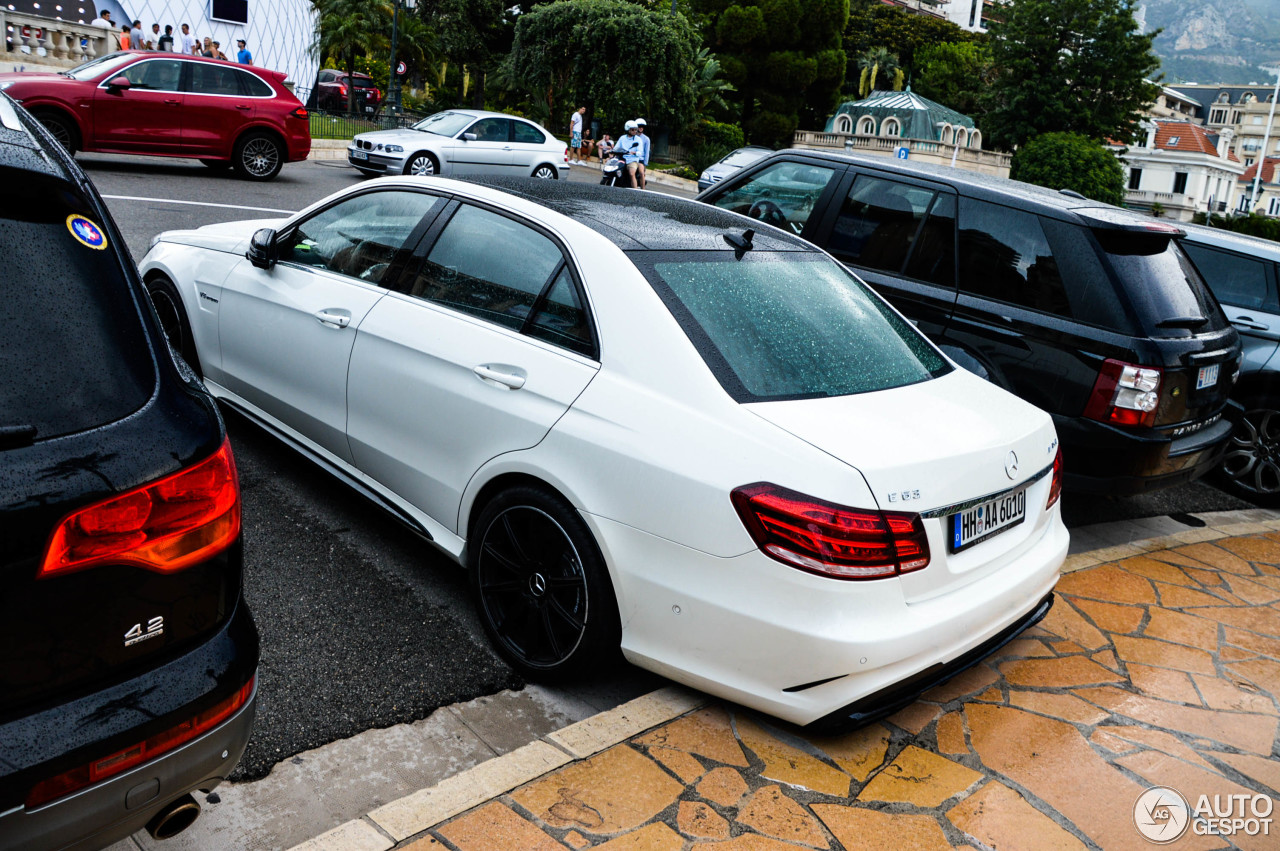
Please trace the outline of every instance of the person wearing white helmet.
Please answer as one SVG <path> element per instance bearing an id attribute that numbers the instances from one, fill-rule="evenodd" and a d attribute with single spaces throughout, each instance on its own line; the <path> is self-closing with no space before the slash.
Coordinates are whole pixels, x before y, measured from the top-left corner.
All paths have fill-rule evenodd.
<path id="1" fill-rule="evenodd" d="M 640 188 L 647 188 L 647 166 L 649 162 L 651 142 L 650 137 L 646 136 L 647 123 L 644 118 L 638 118 L 634 120 L 637 127 L 637 135 L 643 142 L 644 147 L 642 160 L 637 169 L 640 180 Z"/>
<path id="2" fill-rule="evenodd" d="M 638 126 L 635 121 L 629 120 L 623 125 L 626 133 L 618 142 L 614 149 L 614 154 L 622 157 L 627 169 L 631 188 L 637 188 L 636 170 L 643 168 L 644 144 L 643 137 L 638 135 Z"/>

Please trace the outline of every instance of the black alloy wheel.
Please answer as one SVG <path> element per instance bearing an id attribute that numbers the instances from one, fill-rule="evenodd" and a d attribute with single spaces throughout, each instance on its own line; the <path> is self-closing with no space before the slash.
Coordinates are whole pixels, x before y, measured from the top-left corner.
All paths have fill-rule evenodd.
<path id="1" fill-rule="evenodd" d="M 54 138 L 70 155 L 74 155 L 78 148 L 79 136 L 77 131 L 70 120 L 52 112 L 41 112 L 34 115 L 37 119 L 50 133 Z"/>
<path id="2" fill-rule="evenodd" d="M 203 376 L 186 312 L 175 285 L 164 275 L 154 275 L 145 281 L 145 287 L 169 344 L 176 351 L 198 376 Z"/>
<path id="3" fill-rule="evenodd" d="M 619 630 L 616 603 L 603 561 L 582 518 L 560 498 L 541 488 L 523 485 L 500 494 L 486 506 L 475 524 L 471 558 L 472 585 L 481 622 L 502 655 L 525 677 L 544 680 L 566 678 L 582 672 L 618 647 Z"/>
<path id="4" fill-rule="evenodd" d="M 1280 410 L 1275 399 L 1255 399 L 1246 403 L 1246 411 L 1240 423 L 1236 425 L 1229 440 L 1219 471 L 1220 483 L 1234 493 L 1259 505 L 1268 506 L 1280 505 Z"/>

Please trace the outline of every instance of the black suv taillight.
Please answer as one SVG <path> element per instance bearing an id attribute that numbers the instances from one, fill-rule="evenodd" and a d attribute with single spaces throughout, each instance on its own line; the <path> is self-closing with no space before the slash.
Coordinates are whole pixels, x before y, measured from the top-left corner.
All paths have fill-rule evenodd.
<path id="1" fill-rule="evenodd" d="M 930 551 L 922 520 L 918 514 L 859 509 L 837 505 L 768 483 L 757 483 L 735 489 L 731 495 L 732 502 L 752 538 L 766 555 L 792 567 L 837 579 L 858 580 L 886 578 L 922 569 L 930 563 Z"/>
<path id="2" fill-rule="evenodd" d="M 1149 427 L 1154 425 L 1159 404 L 1163 373 L 1160 368 L 1135 365 L 1107 358 L 1101 367 L 1083 414 L 1087 418 L 1116 425 Z"/>
<path id="3" fill-rule="evenodd" d="M 64 518 L 52 535 L 36 578 L 46 578 L 105 564 L 128 564 L 163 573 L 175 572 L 216 555 L 229 547 L 240 534 L 240 498 L 235 466 L 229 441 L 225 440 L 218 452 L 197 464 L 152 483 L 86 507 Z"/>

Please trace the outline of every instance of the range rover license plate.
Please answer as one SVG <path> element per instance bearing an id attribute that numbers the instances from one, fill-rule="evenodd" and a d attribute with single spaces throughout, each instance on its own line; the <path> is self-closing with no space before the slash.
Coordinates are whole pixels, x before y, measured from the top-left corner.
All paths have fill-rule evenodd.
<path id="1" fill-rule="evenodd" d="M 1197 377 L 1196 388 L 1198 390 L 1215 385 L 1218 380 L 1221 364 L 1215 364 L 1210 366 L 1202 367 L 1199 369 Z"/>
<path id="2" fill-rule="evenodd" d="M 949 551 L 955 553 L 986 540 L 1021 523 L 1025 518 L 1026 488 L 1014 492 L 1003 494 L 951 516 Z"/>

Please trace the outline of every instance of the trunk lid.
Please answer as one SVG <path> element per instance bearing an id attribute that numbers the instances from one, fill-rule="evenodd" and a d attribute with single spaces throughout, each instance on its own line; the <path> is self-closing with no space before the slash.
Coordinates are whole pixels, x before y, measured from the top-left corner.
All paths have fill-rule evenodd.
<path id="1" fill-rule="evenodd" d="M 956 554 L 948 553 L 949 517 L 956 506 L 996 494 L 1019 490 L 1035 479 L 1034 487 L 1047 489 L 1047 477 L 1035 478 L 1053 463 L 1058 443 L 1051 419 L 1046 413 L 962 369 L 936 379 L 880 392 L 807 400 L 758 403 L 744 406 L 757 415 L 857 469 L 864 476 L 882 510 L 925 514 L 932 560 L 926 569 L 900 577 L 907 601 L 924 599 L 973 581 L 1004 563 L 997 557 L 1009 555 L 1028 543 L 1044 524 L 1044 499 L 1027 499 L 1024 521 Z"/>

